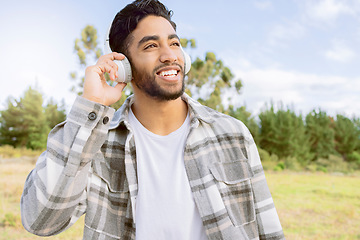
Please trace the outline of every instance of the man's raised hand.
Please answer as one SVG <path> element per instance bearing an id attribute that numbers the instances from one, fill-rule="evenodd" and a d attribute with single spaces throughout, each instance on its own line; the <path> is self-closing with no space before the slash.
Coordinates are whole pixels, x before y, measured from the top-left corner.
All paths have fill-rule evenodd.
<path id="1" fill-rule="evenodd" d="M 89 100 L 108 106 L 118 101 L 121 97 L 122 92 L 127 83 L 119 83 L 115 86 L 109 86 L 106 81 L 105 76 L 105 72 L 109 73 L 110 80 L 115 81 L 118 76 L 118 65 L 112 60 L 122 60 L 126 57 L 122 54 L 113 52 L 112 53 L 104 55 L 100 57 L 95 65 L 87 67 L 85 73 L 85 79 L 84 84 L 83 97 Z"/>

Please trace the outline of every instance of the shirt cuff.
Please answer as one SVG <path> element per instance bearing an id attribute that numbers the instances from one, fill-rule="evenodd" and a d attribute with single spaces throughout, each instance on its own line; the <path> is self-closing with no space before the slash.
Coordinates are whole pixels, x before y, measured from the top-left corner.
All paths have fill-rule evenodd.
<path id="1" fill-rule="evenodd" d="M 97 126 L 101 128 L 109 128 L 111 120 L 113 117 L 116 109 L 94 102 L 86 99 L 80 96 L 77 96 L 71 109 L 67 117 L 67 121 L 72 122 L 81 126 L 92 129 Z"/>

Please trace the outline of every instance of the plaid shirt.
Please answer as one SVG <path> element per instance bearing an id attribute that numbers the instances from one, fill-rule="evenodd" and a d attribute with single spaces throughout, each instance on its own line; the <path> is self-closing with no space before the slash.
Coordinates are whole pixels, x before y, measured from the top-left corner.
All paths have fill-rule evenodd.
<path id="1" fill-rule="evenodd" d="M 134 98 L 129 98 L 117 112 L 113 109 L 78 97 L 69 113 L 66 121 L 56 126 L 49 135 L 47 150 L 39 158 L 35 168 L 29 175 L 26 181 L 21 201 L 22 222 L 25 228 L 32 233 L 43 236 L 54 235 L 70 227 L 82 214 L 86 213 L 83 239 L 135 239 L 135 230 L 136 222 L 135 215 L 138 187 L 137 183 L 136 152 L 134 137 L 128 121 L 128 113 Z M 185 166 L 194 199 L 209 239 L 284 239 L 281 226 L 264 174 L 255 143 L 247 128 L 238 120 L 203 106 L 184 94 L 182 98 L 188 104 L 191 124 L 184 152 Z"/>

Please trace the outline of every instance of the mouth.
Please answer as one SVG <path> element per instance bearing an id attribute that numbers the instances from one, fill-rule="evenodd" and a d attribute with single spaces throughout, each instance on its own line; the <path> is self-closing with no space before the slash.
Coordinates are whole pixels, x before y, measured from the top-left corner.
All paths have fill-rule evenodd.
<path id="1" fill-rule="evenodd" d="M 168 67 L 162 68 L 158 71 L 155 73 L 159 76 L 163 78 L 171 80 L 177 77 L 178 76 L 180 72 L 180 68 L 176 66 L 174 68 L 174 66 L 172 67 Z"/>

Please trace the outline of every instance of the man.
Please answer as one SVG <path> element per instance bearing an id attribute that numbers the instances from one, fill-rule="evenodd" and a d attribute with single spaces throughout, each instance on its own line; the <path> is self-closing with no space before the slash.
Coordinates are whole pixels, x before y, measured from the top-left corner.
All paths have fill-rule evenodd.
<path id="1" fill-rule="evenodd" d="M 114 52 L 101 57 L 95 65 L 87 68 L 83 96 L 77 98 L 65 122 L 55 127 L 49 135 L 47 151 L 42 154 L 26 182 L 21 202 L 22 221 L 25 228 L 34 234 L 46 236 L 56 234 L 70 227 L 81 215 L 85 213 L 84 239 L 197 239 L 284 239 L 283 233 L 264 175 L 255 144 L 249 132 L 241 122 L 203 106 L 184 94 L 184 58 L 175 25 L 171 20 L 171 12 L 156 0 L 137 0 L 118 13 L 113 22 L 110 33 L 110 46 Z M 125 83 L 112 87 L 105 83 L 104 73 L 108 72 L 112 80 L 116 80 L 118 67 L 113 60 L 122 60 L 125 56 L 116 52 L 122 52 L 128 57 L 132 67 L 132 84 L 134 93 L 116 113 L 108 106 L 119 100 Z"/>

